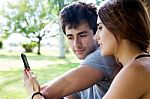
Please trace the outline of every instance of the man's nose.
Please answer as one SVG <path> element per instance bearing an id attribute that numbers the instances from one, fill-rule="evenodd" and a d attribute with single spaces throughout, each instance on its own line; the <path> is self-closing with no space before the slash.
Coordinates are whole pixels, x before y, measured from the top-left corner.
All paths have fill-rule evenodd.
<path id="1" fill-rule="evenodd" d="M 73 43 L 74 47 L 81 47 L 82 45 L 81 40 L 77 38 L 74 40 L 74 45 Z"/>

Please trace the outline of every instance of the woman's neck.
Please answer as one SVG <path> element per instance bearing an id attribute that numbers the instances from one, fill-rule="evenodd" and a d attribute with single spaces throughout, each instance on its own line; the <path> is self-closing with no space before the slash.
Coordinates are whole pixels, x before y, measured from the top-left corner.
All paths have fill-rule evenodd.
<path id="1" fill-rule="evenodd" d="M 126 66 L 135 59 L 135 57 L 145 52 L 141 51 L 138 47 L 131 43 L 127 40 L 121 40 L 121 42 L 119 44 L 118 51 L 117 49 L 117 54 L 115 56 L 117 57 L 118 61 L 122 63 L 123 66 Z"/>

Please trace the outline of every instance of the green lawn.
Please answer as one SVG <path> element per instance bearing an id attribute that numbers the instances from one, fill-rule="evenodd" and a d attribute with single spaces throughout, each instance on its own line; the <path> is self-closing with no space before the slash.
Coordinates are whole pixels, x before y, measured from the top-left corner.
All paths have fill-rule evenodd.
<path id="1" fill-rule="evenodd" d="M 22 62 L 20 58 L 20 53 L 15 53 L 1 52 L 0 50 L 0 99 L 25 99 L 25 98 L 27 95 L 26 91 L 23 84 L 23 66 L 19 66 L 18 65 L 22 64 Z M 45 83 L 53 79 L 62 74 L 66 71 L 77 66 L 78 66 L 79 62 L 72 54 L 67 54 L 65 59 L 59 59 L 57 55 L 59 54 L 55 53 L 42 53 L 42 55 L 40 56 L 33 54 L 26 53 L 27 56 L 29 61 L 29 64 L 33 62 L 32 66 L 33 65 L 37 62 L 37 67 L 35 66 L 32 67 L 31 65 L 29 66 L 33 69 L 32 70 L 37 76 L 40 83 L 41 84 Z M 9 66 L 10 64 L 10 68 Z M 49 62 L 51 63 L 48 63 Z M 47 64 L 44 64 L 45 63 Z"/>

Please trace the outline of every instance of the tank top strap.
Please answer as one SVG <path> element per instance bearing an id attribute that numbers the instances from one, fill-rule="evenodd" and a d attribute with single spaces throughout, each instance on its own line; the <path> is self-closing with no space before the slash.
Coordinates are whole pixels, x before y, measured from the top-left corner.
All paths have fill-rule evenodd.
<path id="1" fill-rule="evenodd" d="M 142 54 L 137 56 L 134 58 L 137 59 L 144 57 L 150 57 L 150 54 Z"/>

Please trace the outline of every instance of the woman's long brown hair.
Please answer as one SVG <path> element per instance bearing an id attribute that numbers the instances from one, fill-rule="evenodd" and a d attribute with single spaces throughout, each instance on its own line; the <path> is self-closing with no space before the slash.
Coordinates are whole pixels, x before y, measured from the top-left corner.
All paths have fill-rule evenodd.
<path id="1" fill-rule="evenodd" d="M 113 33 L 117 40 L 117 36 L 118 37 L 129 40 L 129 41 L 133 43 L 141 49 L 142 51 L 147 52 L 148 46 L 149 46 L 150 38 L 150 25 L 147 13 L 144 8 L 140 0 L 107 0 L 107 2 L 99 8 L 98 14 L 102 22 L 109 31 Z"/>

